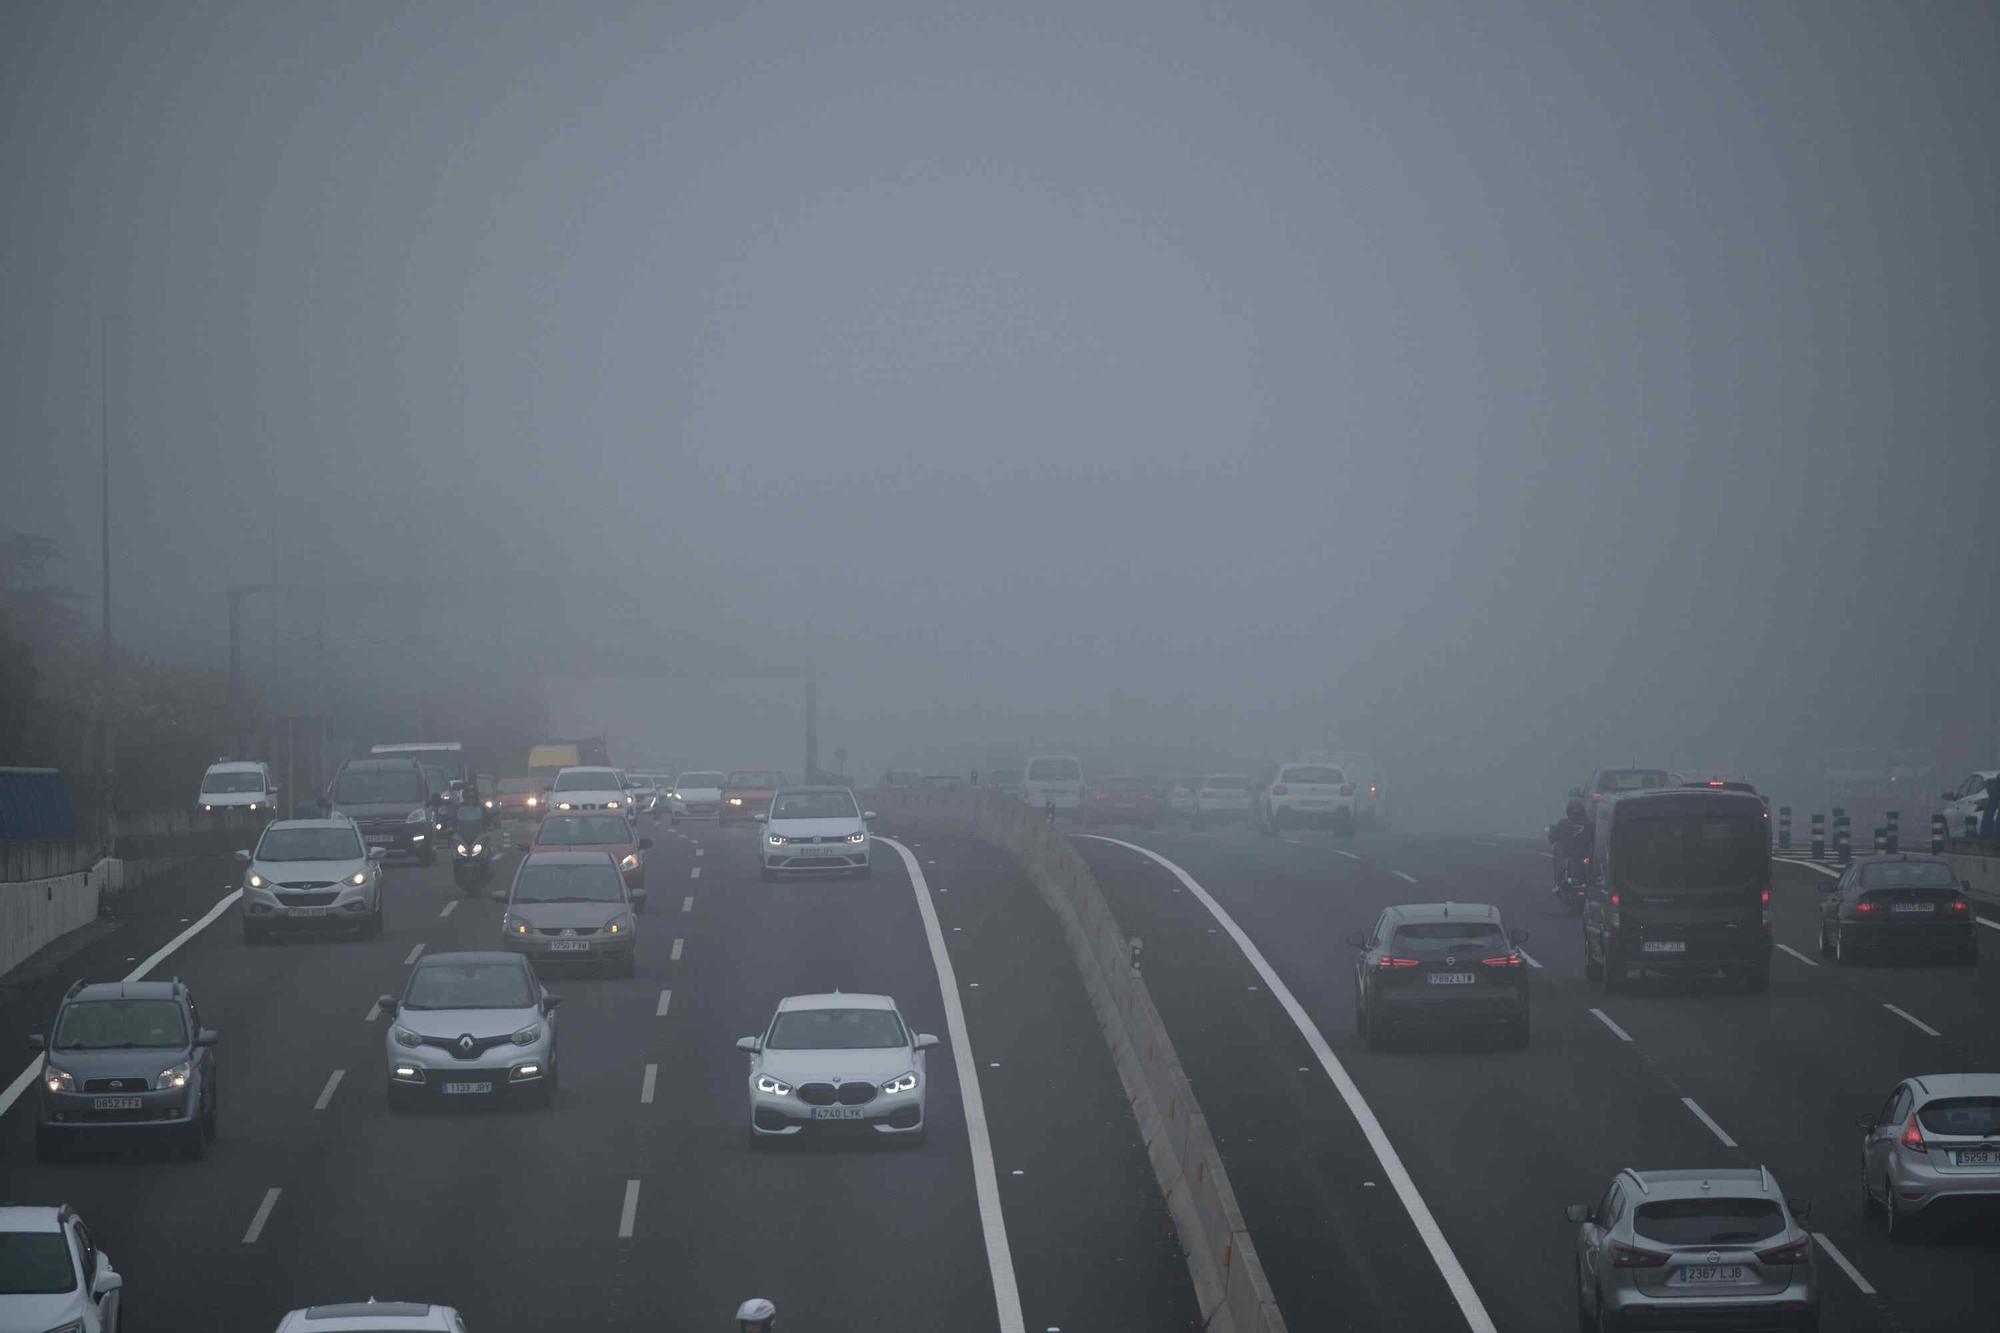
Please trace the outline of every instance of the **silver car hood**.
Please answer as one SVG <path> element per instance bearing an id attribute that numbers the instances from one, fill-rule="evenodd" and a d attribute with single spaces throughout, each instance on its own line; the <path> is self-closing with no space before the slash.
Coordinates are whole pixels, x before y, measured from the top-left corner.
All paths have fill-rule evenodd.
<path id="1" fill-rule="evenodd" d="M 419 1035 L 447 1039 L 468 1033 L 477 1038 L 506 1036 L 542 1020 L 539 1008 L 516 1009 L 401 1010 L 396 1017 L 396 1022 Z"/>
<path id="2" fill-rule="evenodd" d="M 269 884 L 284 882 L 341 882 L 366 869 L 370 863 L 360 858 L 323 861 L 253 861 L 249 867 L 250 872 L 258 875 Z"/>
<path id="3" fill-rule="evenodd" d="M 630 909 L 622 902 L 552 903 L 511 903 L 507 911 L 535 928 L 600 928 Z"/>
<path id="4" fill-rule="evenodd" d="M 768 821 L 769 833 L 787 837 L 811 837 L 820 838 L 865 832 L 865 825 L 858 816 L 845 816 L 833 818 L 799 819 L 772 819 Z"/>
<path id="5" fill-rule="evenodd" d="M 761 1052 L 760 1071 L 792 1084 L 809 1081 L 838 1079 L 849 1082 L 864 1081 L 882 1082 L 918 1067 L 915 1055 L 909 1047 L 839 1050 L 782 1050 Z"/>

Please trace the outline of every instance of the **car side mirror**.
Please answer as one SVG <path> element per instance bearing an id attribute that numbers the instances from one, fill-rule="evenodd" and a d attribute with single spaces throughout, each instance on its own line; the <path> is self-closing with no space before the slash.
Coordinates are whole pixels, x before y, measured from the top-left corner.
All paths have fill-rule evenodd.
<path id="1" fill-rule="evenodd" d="M 100 1264 L 92 1279 L 91 1289 L 93 1298 L 100 1300 L 105 1296 L 122 1288 L 123 1282 L 122 1275 Z"/>
<path id="2" fill-rule="evenodd" d="M 246 849 L 240 849 L 235 852 L 235 857 L 239 862 L 248 863 L 252 860 L 252 854 L 250 850 Z"/>
<path id="3" fill-rule="evenodd" d="M 871 821 L 878 818 L 877 812 L 873 811 L 865 811 L 862 816 L 864 821 Z"/>
<path id="4" fill-rule="evenodd" d="M 399 1001 L 388 995 L 378 997 L 377 1005 L 383 1014 L 390 1016 L 396 1015 L 399 1009 Z"/>
<path id="5" fill-rule="evenodd" d="M 1813 1209 L 1813 1201 L 1809 1198 L 1787 1199 L 1787 1205 L 1796 1220 L 1803 1222 L 1810 1219 Z"/>
<path id="6" fill-rule="evenodd" d="M 919 1033 L 916 1037 L 914 1043 L 914 1049 L 925 1050 L 938 1046 L 940 1040 L 935 1034 Z"/>
<path id="7" fill-rule="evenodd" d="M 655 844 L 653 839 L 649 837 L 642 837 L 636 845 L 639 850 L 650 850 Z"/>
<path id="8" fill-rule="evenodd" d="M 542 1000 L 541 1007 L 544 1013 L 551 1013 L 559 1007 L 563 1001 L 562 996 L 551 994 L 545 994 Z"/>
<path id="9" fill-rule="evenodd" d="M 649 891 L 644 888 L 633 888 L 628 891 L 628 896 L 635 905 L 640 905 L 647 901 Z"/>
<path id="10" fill-rule="evenodd" d="M 1969 879 L 1962 879 L 1960 883 L 1961 892 L 1970 895 L 1972 888 Z"/>
<path id="11" fill-rule="evenodd" d="M 375 846 L 369 848 L 367 852 L 367 859 L 374 861 L 379 861 L 385 858 L 387 854 L 387 848 L 383 846 Z"/>
<path id="12" fill-rule="evenodd" d="M 1508 931 L 1508 938 L 1511 943 L 1518 946 L 1526 943 L 1530 937 L 1530 932 L 1524 928 L 1514 928 Z"/>
<path id="13" fill-rule="evenodd" d="M 751 1053 L 757 1053 L 761 1048 L 761 1039 L 755 1036 L 746 1036 L 738 1039 L 735 1044 L 738 1049 Z"/>
<path id="14" fill-rule="evenodd" d="M 32 1033 L 27 1036 L 26 1042 L 29 1049 L 38 1051 L 45 1050 L 47 1046 L 47 1039 L 44 1033 Z"/>
<path id="15" fill-rule="evenodd" d="M 1368 937 L 1365 932 L 1357 930 L 1349 933 L 1345 938 L 1345 942 L 1352 948 L 1364 950 L 1368 948 Z"/>
<path id="16" fill-rule="evenodd" d="M 198 1047 L 214 1047 L 219 1041 L 219 1032 L 211 1028 L 203 1028 L 198 1031 L 194 1044 Z"/>
<path id="17" fill-rule="evenodd" d="M 1565 1215 L 1571 1223 L 1582 1224 L 1592 1221 L 1588 1204 L 1569 1204 L 1565 1210 Z"/>

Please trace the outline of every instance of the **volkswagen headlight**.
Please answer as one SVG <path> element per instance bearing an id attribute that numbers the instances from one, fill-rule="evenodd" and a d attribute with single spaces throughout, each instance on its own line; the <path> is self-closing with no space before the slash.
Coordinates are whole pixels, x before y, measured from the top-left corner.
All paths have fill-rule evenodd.
<path id="1" fill-rule="evenodd" d="M 155 1085 L 157 1089 L 185 1088 L 192 1071 L 192 1059 L 174 1064 L 158 1073 Z"/>
<path id="2" fill-rule="evenodd" d="M 543 1030 L 539 1024 L 531 1024 L 511 1034 L 511 1040 L 518 1046 L 530 1046 L 540 1039 Z"/>
<path id="3" fill-rule="evenodd" d="M 426 810 L 422 808 L 412 809 L 406 816 L 405 823 L 410 824 L 420 824 L 426 822 L 429 817 Z"/>
<path id="4" fill-rule="evenodd" d="M 912 1091 L 918 1086 L 918 1075 L 913 1071 L 908 1071 L 884 1083 L 880 1086 L 884 1093 L 893 1094 Z"/>
<path id="5" fill-rule="evenodd" d="M 633 927 L 632 919 L 627 915 L 621 915 L 612 919 L 605 928 L 608 934 L 616 935 L 629 932 Z"/>
<path id="6" fill-rule="evenodd" d="M 349 877 L 348 883 L 355 887 L 365 886 L 367 882 L 367 871 L 358 871 Z"/>
<path id="7" fill-rule="evenodd" d="M 456 853 L 462 856 L 470 854 L 467 845 L 461 842 L 456 844 Z"/>
<path id="8" fill-rule="evenodd" d="M 420 1035 L 405 1027 L 399 1025 L 392 1028 L 392 1036 L 398 1045 L 407 1048 L 417 1048 L 423 1043 Z"/>
<path id="9" fill-rule="evenodd" d="M 42 1073 L 42 1078 L 47 1091 L 54 1093 L 75 1091 L 75 1083 L 73 1075 L 67 1071 L 52 1065 L 46 1065 Z"/>
<path id="10" fill-rule="evenodd" d="M 773 833 L 768 835 L 767 840 L 770 845 L 777 846 L 784 846 L 788 844 L 788 840 L 785 836 Z"/>
<path id="11" fill-rule="evenodd" d="M 789 1085 L 767 1075 L 760 1074 L 756 1080 L 755 1086 L 759 1092 L 771 1095 L 780 1096 L 790 1095 L 791 1089 Z"/>
<path id="12" fill-rule="evenodd" d="M 847 835 L 847 842 L 851 844 L 858 844 L 866 841 L 867 835 L 865 831 L 861 831 Z"/>
<path id="13" fill-rule="evenodd" d="M 266 881 L 259 875 L 252 873 L 248 875 L 246 882 L 251 889 L 263 889 L 266 885 Z"/>

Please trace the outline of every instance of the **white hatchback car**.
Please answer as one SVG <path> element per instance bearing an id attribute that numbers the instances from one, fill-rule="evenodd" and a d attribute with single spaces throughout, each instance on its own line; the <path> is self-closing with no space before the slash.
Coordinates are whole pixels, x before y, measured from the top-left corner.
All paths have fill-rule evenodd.
<path id="1" fill-rule="evenodd" d="M 378 1301 L 371 1298 L 366 1301 L 308 1307 L 285 1314 L 275 1333 L 468 1333 L 467 1325 L 458 1311 L 450 1307 L 413 1302 Z"/>
<path id="2" fill-rule="evenodd" d="M 1942 798 L 1946 803 L 1942 812 L 1946 816 L 1948 836 L 1956 837 L 1964 834 L 1968 818 L 1973 822 L 1975 830 L 1985 808 L 1987 782 L 1996 775 L 1994 770 L 1979 770 L 1964 778 L 1952 791 L 1944 792 Z"/>
<path id="3" fill-rule="evenodd" d="M 735 1044 L 749 1054 L 750 1139 L 754 1147 L 772 1138 L 795 1136 L 809 1126 L 848 1125 L 864 1131 L 921 1142 L 925 1134 L 926 1052 L 939 1043 L 935 1035 L 912 1032 L 890 996 L 834 993 L 783 998 L 763 1036 L 743 1037 Z"/>
<path id="4" fill-rule="evenodd" d="M 557 774 L 544 807 L 544 811 L 602 810 L 629 811 L 632 803 L 624 775 L 617 770 L 606 767 L 565 767 Z"/>
<path id="5" fill-rule="evenodd" d="M 760 844 L 760 879 L 772 880 L 789 873 L 818 874 L 850 874 L 863 879 L 872 876 L 871 841 L 866 822 L 875 814 L 861 811 L 851 790 L 846 787 L 782 787 L 774 793 L 769 813 L 754 816 L 764 826 Z"/>
<path id="6" fill-rule="evenodd" d="M 1201 780 L 1195 796 L 1195 820 L 1202 824 L 1224 819 L 1247 820 L 1252 810 L 1251 781 L 1245 774 L 1208 774 Z"/>
<path id="7" fill-rule="evenodd" d="M 1322 763 L 1290 763 L 1280 765 L 1261 791 L 1256 793 L 1256 820 L 1265 833 L 1275 833 L 1285 826 L 1316 822 L 1330 824 L 1338 833 L 1353 834 L 1356 826 L 1355 786 L 1339 767 Z"/>
<path id="8" fill-rule="evenodd" d="M 0 1269 L 7 1281 L 0 1288 L 0 1329 L 84 1333 L 116 1333 L 120 1329 L 123 1280 L 105 1253 L 97 1248 L 83 1220 L 68 1206 L 9 1205 L 0 1207 Z"/>
<path id="9" fill-rule="evenodd" d="M 693 817 L 714 818 L 719 812 L 726 775 L 719 771 L 693 771 L 680 774 L 673 782 L 667 797 L 668 814 L 674 819 Z"/>

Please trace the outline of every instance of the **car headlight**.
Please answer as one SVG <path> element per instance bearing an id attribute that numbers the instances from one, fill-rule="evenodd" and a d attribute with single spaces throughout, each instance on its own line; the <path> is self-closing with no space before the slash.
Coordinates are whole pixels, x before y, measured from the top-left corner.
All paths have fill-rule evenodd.
<path id="1" fill-rule="evenodd" d="M 455 849 L 459 855 L 465 855 L 469 854 L 469 850 L 466 844 L 462 843 L 457 843 Z"/>
<path id="2" fill-rule="evenodd" d="M 211 804 L 204 804 L 202 809 L 206 812 L 212 812 L 215 807 Z"/>
<path id="3" fill-rule="evenodd" d="M 880 1086 L 884 1093 L 895 1094 L 914 1090 L 918 1084 L 918 1075 L 913 1071 L 908 1071 L 884 1083 Z"/>
<path id="4" fill-rule="evenodd" d="M 787 845 L 788 840 L 785 836 L 776 834 L 769 834 L 767 840 L 771 846 L 782 846 Z"/>
<path id="5" fill-rule="evenodd" d="M 573 808 L 571 803 L 567 802 L 562 802 L 557 805 L 558 810 L 567 811 Z"/>
<path id="6" fill-rule="evenodd" d="M 728 803 L 734 806 L 741 806 L 743 802 L 742 798 L 738 797 L 728 797 Z"/>
<path id="7" fill-rule="evenodd" d="M 420 824 L 426 822 L 430 817 L 425 809 L 419 808 L 411 810 L 406 816 L 405 823 L 412 824 Z"/>
<path id="8" fill-rule="evenodd" d="M 483 854 L 483 844 L 478 843 L 474 843 L 471 849 L 471 855 L 478 856 Z"/>
<path id="9" fill-rule="evenodd" d="M 367 871 L 358 871 L 349 878 L 348 883 L 355 887 L 365 886 L 367 882 Z"/>
<path id="10" fill-rule="evenodd" d="M 519 935 L 525 935 L 528 931 L 528 924 L 526 920 L 513 914 L 509 913 L 503 916 L 503 933 L 513 933 Z"/>
<path id="11" fill-rule="evenodd" d="M 853 833 L 847 836 L 847 842 L 851 844 L 858 844 L 866 841 L 867 835 L 865 831 Z"/>
<path id="12" fill-rule="evenodd" d="M 620 869 L 626 871 L 637 869 L 640 863 L 637 853 L 629 853 L 620 860 Z"/>
<path id="13" fill-rule="evenodd" d="M 483 802 L 485 809 L 493 809 L 495 805 L 494 799 L 487 799 Z"/>
<path id="14" fill-rule="evenodd" d="M 399 1025 L 392 1028 L 392 1036 L 398 1045 L 407 1048 L 417 1048 L 423 1043 L 420 1035 L 405 1027 Z"/>
<path id="15" fill-rule="evenodd" d="M 611 800 L 606 802 L 606 809 L 616 809 L 620 808 L 620 803 L 616 800 Z"/>
<path id="16" fill-rule="evenodd" d="M 251 889 L 263 889 L 266 885 L 266 881 L 259 875 L 252 873 L 248 875 L 246 882 Z"/>
<path id="17" fill-rule="evenodd" d="M 542 1034 L 542 1027 L 538 1024 L 531 1024 L 511 1034 L 511 1040 L 518 1046 L 529 1046 L 539 1040 Z"/>
<path id="18" fill-rule="evenodd" d="M 781 1081 L 766 1075 L 760 1074 L 756 1080 L 755 1086 L 759 1092 L 771 1095 L 780 1096 L 790 1095 L 791 1087 Z"/>
<path id="19" fill-rule="evenodd" d="M 633 923 L 630 917 L 626 915 L 620 915 L 609 922 L 605 928 L 608 933 L 615 935 L 628 932 L 632 929 Z"/>
<path id="20" fill-rule="evenodd" d="M 539 798 L 534 796 L 530 796 L 526 798 L 526 805 L 533 808 L 539 804 Z"/>
<path id="21" fill-rule="evenodd" d="M 76 1089 L 73 1075 L 67 1071 L 52 1065 L 46 1065 L 42 1073 L 43 1084 L 49 1092 L 72 1092 Z"/>
<path id="22" fill-rule="evenodd" d="M 157 1077 L 155 1087 L 160 1090 L 185 1087 L 192 1071 L 192 1059 L 175 1064 L 161 1071 Z"/>
<path id="23" fill-rule="evenodd" d="M 257 802 L 251 802 L 248 807 L 249 810 L 254 811 L 260 807 Z"/>

